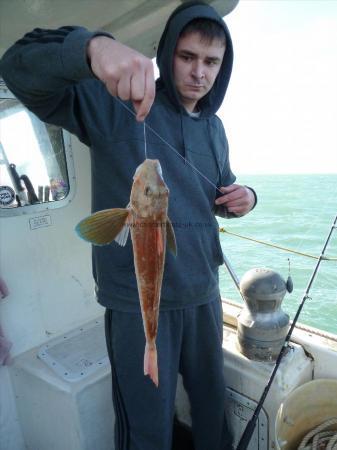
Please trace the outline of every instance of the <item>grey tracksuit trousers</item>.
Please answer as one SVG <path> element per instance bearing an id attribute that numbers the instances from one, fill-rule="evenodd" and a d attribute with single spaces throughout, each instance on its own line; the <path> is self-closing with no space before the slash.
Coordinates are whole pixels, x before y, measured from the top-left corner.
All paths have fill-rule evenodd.
<path id="1" fill-rule="evenodd" d="M 159 376 L 159 388 L 155 386 L 149 378 L 143 375 L 143 363 L 145 340 L 141 314 L 106 309 L 106 331 L 107 345 L 112 369 L 113 399 L 116 418 L 115 429 L 115 450 L 171 450 L 173 420 L 178 372 L 183 375 L 183 382 L 191 403 L 192 428 L 195 450 L 231 450 L 232 441 L 225 417 L 225 383 L 222 350 L 222 316 L 221 301 L 217 299 L 209 304 L 182 309 L 160 312 L 157 341 Z"/>

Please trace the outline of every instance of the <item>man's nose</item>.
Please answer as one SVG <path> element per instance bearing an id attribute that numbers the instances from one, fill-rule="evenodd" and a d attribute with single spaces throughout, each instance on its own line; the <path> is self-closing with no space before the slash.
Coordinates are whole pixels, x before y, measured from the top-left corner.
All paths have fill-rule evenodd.
<path id="1" fill-rule="evenodd" d="M 205 74 L 204 71 L 204 66 L 202 62 L 201 61 L 195 60 L 193 64 L 192 71 L 192 75 L 196 78 L 200 79 L 204 78 Z"/>

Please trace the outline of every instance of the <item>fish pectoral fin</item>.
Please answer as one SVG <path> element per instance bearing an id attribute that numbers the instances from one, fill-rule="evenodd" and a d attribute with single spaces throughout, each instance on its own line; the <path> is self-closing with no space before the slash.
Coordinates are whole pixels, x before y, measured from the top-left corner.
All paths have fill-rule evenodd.
<path id="1" fill-rule="evenodd" d="M 129 210 L 124 208 L 115 208 L 100 211 L 95 213 L 79 222 L 75 229 L 78 235 L 83 239 L 96 245 L 103 245 L 111 243 L 122 230 L 129 214 Z"/>
<path id="2" fill-rule="evenodd" d="M 121 230 L 114 239 L 116 243 L 117 243 L 121 246 L 125 246 L 128 238 L 130 229 L 130 224 L 126 222 Z"/>
<path id="3" fill-rule="evenodd" d="M 177 248 L 175 235 L 174 231 L 173 226 L 169 218 L 167 218 L 166 227 L 166 233 L 167 245 L 170 251 L 172 252 L 174 256 L 177 256 Z"/>

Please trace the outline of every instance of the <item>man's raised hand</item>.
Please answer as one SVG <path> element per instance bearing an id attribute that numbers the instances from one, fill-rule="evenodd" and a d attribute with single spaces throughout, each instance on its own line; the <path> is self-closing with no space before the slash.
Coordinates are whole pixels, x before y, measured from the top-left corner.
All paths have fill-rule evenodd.
<path id="1" fill-rule="evenodd" d="M 151 59 L 111 38 L 104 36 L 95 36 L 89 43 L 87 51 L 92 70 L 96 77 L 102 81 L 111 95 L 118 97 L 123 100 L 131 100 L 134 106 L 136 113 L 136 117 L 138 121 L 143 121 L 149 112 L 153 103 L 155 95 L 155 83 L 153 67 Z"/>

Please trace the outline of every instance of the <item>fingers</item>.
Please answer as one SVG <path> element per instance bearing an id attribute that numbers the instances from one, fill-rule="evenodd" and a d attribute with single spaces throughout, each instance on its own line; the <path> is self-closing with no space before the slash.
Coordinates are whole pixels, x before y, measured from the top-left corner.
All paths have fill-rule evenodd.
<path id="1" fill-rule="evenodd" d="M 221 187 L 220 190 L 225 194 L 230 194 L 230 193 L 238 190 L 242 188 L 243 186 L 235 184 L 233 184 L 225 187 Z"/>
<path id="2" fill-rule="evenodd" d="M 251 201 L 250 191 L 247 187 L 233 184 L 229 186 L 220 188 L 220 190 L 224 195 L 216 199 L 215 203 L 218 205 L 222 205 L 226 207 L 228 211 L 234 213 L 239 214 L 243 214 L 247 212 L 251 209 L 252 205 L 252 199 Z"/>
<path id="3" fill-rule="evenodd" d="M 153 67 L 151 60 L 150 65 L 138 59 L 134 59 L 130 65 L 121 66 L 118 74 L 112 77 L 108 89 L 111 94 L 118 97 L 122 100 L 132 100 L 136 113 L 136 119 L 139 121 L 143 121 L 149 113 L 155 97 L 155 87 Z"/>
<path id="4" fill-rule="evenodd" d="M 154 74 L 152 62 L 151 61 L 151 66 L 148 67 L 145 73 L 144 82 L 144 94 L 142 99 L 136 103 L 134 101 L 134 106 L 136 110 L 137 114 L 137 120 L 141 121 L 145 119 L 151 108 L 155 98 L 155 89 Z"/>
<path id="5" fill-rule="evenodd" d="M 238 201 L 243 195 L 243 194 L 242 190 L 245 189 L 241 186 L 235 184 L 225 187 L 221 187 L 220 190 L 224 195 L 217 198 L 215 202 L 215 203 L 219 205 L 222 204 L 226 204 L 226 206 L 231 203 Z"/>
<path id="6" fill-rule="evenodd" d="M 153 68 L 152 61 L 150 67 L 144 68 L 138 60 L 134 62 L 133 67 L 121 67 L 119 74 L 109 78 L 106 83 L 106 87 L 113 96 L 116 96 L 125 101 L 130 100 L 132 101 L 136 112 L 136 119 L 139 121 L 143 121 L 149 113 L 155 97 L 155 88 Z"/>
<path id="7" fill-rule="evenodd" d="M 118 80 L 117 81 L 115 85 L 115 93 L 114 95 L 119 97 L 122 100 L 128 100 L 133 97 L 132 96 L 131 85 L 131 77 L 132 75 L 130 71 L 126 70 L 125 69 L 124 75 Z"/>
<path id="8" fill-rule="evenodd" d="M 155 97 L 155 89 L 153 67 L 152 62 L 150 66 L 145 71 L 140 67 L 133 72 L 126 72 L 124 77 L 121 78 L 117 84 L 116 89 L 116 95 L 123 100 L 132 100 L 136 113 L 136 119 L 139 121 L 143 121 L 149 113 Z"/>
<path id="9" fill-rule="evenodd" d="M 141 64 L 137 61 L 136 60 L 135 65 L 135 66 L 133 70 L 130 86 L 129 85 L 130 89 L 131 96 L 133 101 L 136 101 L 141 102 L 144 97 L 145 93 L 146 74 L 146 70 L 142 70 Z"/>
<path id="10" fill-rule="evenodd" d="M 91 40 L 88 49 L 88 55 L 91 62 L 91 66 L 93 71 L 98 78 L 103 81 L 110 94 L 124 100 L 132 100 L 135 109 L 137 120 L 144 120 L 150 110 L 154 100 L 155 94 L 155 81 L 152 61 L 148 58 L 134 50 L 118 42 L 106 37 L 96 37 Z"/>

